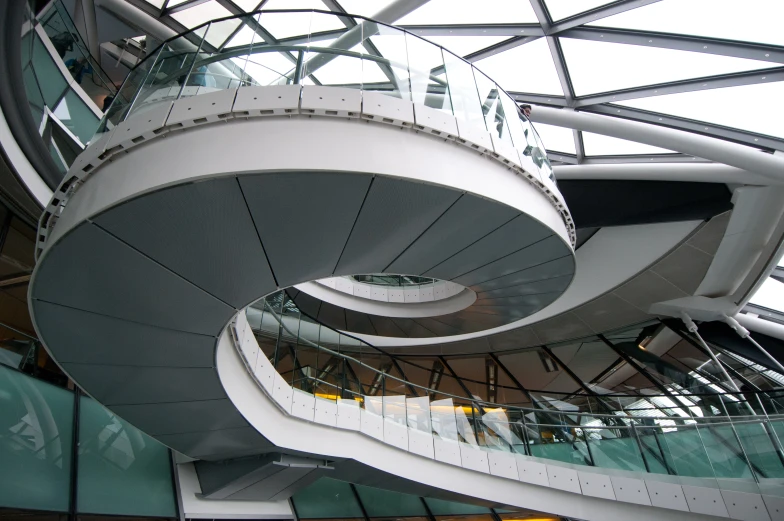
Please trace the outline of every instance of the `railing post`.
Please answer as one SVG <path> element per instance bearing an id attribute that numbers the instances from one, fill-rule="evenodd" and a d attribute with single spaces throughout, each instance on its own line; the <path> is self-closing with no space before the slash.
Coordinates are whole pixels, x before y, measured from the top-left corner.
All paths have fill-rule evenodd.
<path id="1" fill-rule="evenodd" d="M 298 52 L 296 64 L 295 66 L 294 77 L 292 81 L 293 84 L 301 84 L 304 62 L 304 50 L 299 50 Z"/>

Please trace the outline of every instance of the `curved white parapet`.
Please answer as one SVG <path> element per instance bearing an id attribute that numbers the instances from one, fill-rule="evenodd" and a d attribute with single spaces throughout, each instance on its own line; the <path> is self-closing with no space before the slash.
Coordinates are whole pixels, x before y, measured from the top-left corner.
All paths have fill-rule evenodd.
<path id="1" fill-rule="evenodd" d="M 489 452 L 473 445 L 441 438 L 427 429 L 419 430 L 382 416 L 382 397 L 365 397 L 376 402 L 361 407 L 355 400 L 325 400 L 290 386 L 275 370 L 259 347 L 243 312 L 218 340 L 217 371 L 232 403 L 255 428 L 277 447 L 332 459 L 352 459 L 385 473 L 475 499 L 593 521 L 612 519 L 661 520 L 706 520 L 724 518 L 770 521 L 781 518 L 775 510 L 781 508 L 782 498 L 761 495 L 755 483 L 750 482 L 669 476 L 574 465 L 497 450 Z M 429 398 L 406 398 L 408 409 L 430 407 Z"/>
<path id="2" fill-rule="evenodd" d="M 475 292 L 458 284 L 448 281 L 438 281 L 409 288 L 380 286 L 353 281 L 348 277 L 332 277 L 327 279 L 295 285 L 295 288 L 315 298 L 342 308 L 364 313 L 389 317 L 400 317 L 404 318 L 440 316 L 457 312 L 470 307 L 478 299 Z"/>
<path id="3" fill-rule="evenodd" d="M 232 166 L 240 171 L 267 169 L 289 170 L 294 168 L 322 170 L 371 172 L 410 178 L 430 183 L 437 183 L 474 193 L 536 215 L 573 246 L 576 240 L 574 224 L 563 197 L 550 179 L 543 179 L 531 158 L 518 152 L 508 153 L 501 145 L 496 152 L 486 130 L 487 143 L 477 144 L 478 131 L 443 112 L 408 101 L 349 88 L 293 85 L 281 85 L 217 91 L 155 104 L 136 113 L 91 144 L 76 160 L 55 193 L 41 220 L 37 254 L 42 251 L 72 194 L 108 162 L 115 161 L 139 145 L 154 143 L 163 137 L 179 137 L 180 131 L 204 130 L 211 134 L 208 142 L 194 142 L 187 148 L 200 162 L 192 169 L 184 157 L 166 150 L 160 160 L 174 162 L 183 175 L 167 175 L 168 182 L 214 175 Z M 508 170 L 507 182 L 496 179 L 491 183 L 482 173 L 486 168 L 474 160 L 462 165 L 452 159 L 438 164 L 431 160 L 435 147 L 420 140 L 413 141 L 407 136 L 420 133 L 443 141 L 445 145 L 456 144 L 473 152 L 476 157 L 492 161 Z M 345 122 L 371 122 L 409 132 L 395 136 L 373 130 L 375 126 L 339 129 L 314 119 L 304 131 L 297 125 L 285 125 L 279 117 L 294 123 L 314 116 Z M 242 122 L 257 122 L 270 118 L 277 121 L 273 133 L 261 131 L 254 140 L 250 134 L 257 131 L 241 127 Z M 522 195 L 521 179 L 543 196 L 537 202 Z M 430 165 L 430 172 L 425 171 L 419 162 Z M 209 157 L 198 157 L 204 151 L 213 152 Z M 220 151 L 210 147 L 217 143 L 223 145 Z M 215 123 L 229 123 L 222 126 L 215 132 Z M 129 175 L 138 174 L 135 168 Z"/>

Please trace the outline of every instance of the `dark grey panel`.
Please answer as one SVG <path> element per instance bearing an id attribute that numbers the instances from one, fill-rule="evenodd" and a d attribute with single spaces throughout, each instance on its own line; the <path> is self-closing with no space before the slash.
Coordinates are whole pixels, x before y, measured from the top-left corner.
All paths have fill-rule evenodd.
<path id="1" fill-rule="evenodd" d="M 433 332 L 427 329 L 412 319 L 404 318 L 392 318 L 392 320 L 407 336 L 420 338 L 427 337 L 432 337 L 436 336 Z"/>
<path id="2" fill-rule="evenodd" d="M 214 369 L 197 368 L 138 367 L 86 364 L 62 364 L 65 370 L 96 399 L 107 406 L 129 404 L 163 403 L 217 399 L 226 398 L 225 393 Z"/>
<path id="3" fill-rule="evenodd" d="M 321 304 L 322 301 L 303 292 L 299 292 L 294 298 L 294 302 L 301 311 L 303 313 L 315 319 L 318 315 Z"/>
<path id="4" fill-rule="evenodd" d="M 238 428 L 212 431 L 165 435 L 155 436 L 159 441 L 183 454 L 195 458 L 201 458 L 212 461 L 251 455 L 274 449 L 275 447 L 252 427 Z"/>
<path id="5" fill-rule="evenodd" d="M 278 174 L 267 174 L 239 177 L 241 185 L 279 285 L 284 287 L 303 282 L 326 277 L 332 274 L 348 238 L 372 179 L 369 175 L 310 172 L 287 172 Z"/>
<path id="6" fill-rule="evenodd" d="M 371 335 L 377 335 L 376 331 L 367 315 L 366 314 L 347 309 L 345 310 L 346 326 L 347 330 L 353 332 Z"/>
<path id="7" fill-rule="evenodd" d="M 510 322 L 505 316 L 476 313 L 464 310 L 460 312 L 449 315 L 438 317 L 439 321 L 456 328 L 464 332 L 473 332 L 500 326 Z"/>
<path id="8" fill-rule="evenodd" d="M 550 302 L 562 293 L 557 291 L 545 293 L 500 297 L 478 300 L 471 308 L 472 311 L 479 311 L 479 309 L 484 307 L 513 308 L 519 306 L 540 305 L 546 302 Z"/>
<path id="9" fill-rule="evenodd" d="M 378 335 L 382 336 L 399 337 L 408 337 L 390 318 L 373 315 L 368 315 Z"/>
<path id="10" fill-rule="evenodd" d="M 551 260 L 560 258 L 570 253 L 568 248 L 558 236 L 552 236 L 534 243 L 520 250 L 452 280 L 465 286 L 473 286 L 487 280 L 504 276 L 532 266 L 540 265 Z"/>
<path id="11" fill-rule="evenodd" d="M 415 321 L 427 329 L 434 332 L 438 336 L 450 336 L 464 333 L 464 331 L 444 323 L 440 321 L 440 317 L 428 317 L 424 318 L 417 318 Z"/>
<path id="12" fill-rule="evenodd" d="M 575 270 L 575 264 L 573 256 L 569 255 L 561 258 L 515 272 L 511 274 L 485 281 L 470 287 L 478 293 L 506 287 L 519 285 L 537 281 L 556 277 L 571 276 Z"/>
<path id="13" fill-rule="evenodd" d="M 197 401 L 174 403 L 147 404 L 135 405 L 112 405 L 112 411 L 150 435 L 171 434 L 244 427 L 249 425 L 229 399 Z"/>
<path id="14" fill-rule="evenodd" d="M 47 345 L 55 354 L 60 363 L 96 363 L 116 365 L 151 366 L 214 367 L 215 337 L 188 333 L 131 322 L 40 301 L 34 301 L 35 316 L 39 327 L 44 331 L 55 331 L 56 335 L 47 338 Z"/>
<path id="15" fill-rule="evenodd" d="M 393 273 L 418 275 L 443 261 L 491 232 L 516 216 L 520 212 L 510 207 L 467 194 L 462 197 L 408 249 L 384 271 Z"/>
<path id="16" fill-rule="evenodd" d="M 447 280 L 451 280 L 521 249 L 543 239 L 552 233 L 549 229 L 537 221 L 525 215 L 521 215 L 514 219 L 437 266 L 423 273 L 427 276 Z"/>
<path id="17" fill-rule="evenodd" d="M 530 302 L 528 303 L 521 303 L 516 305 L 484 306 L 475 306 L 471 308 L 471 312 L 475 314 L 482 314 L 495 315 L 504 318 L 507 323 L 516 320 L 524 318 L 538 311 L 550 303 L 548 302 Z"/>
<path id="18" fill-rule="evenodd" d="M 178 186 L 143 196 L 111 209 L 94 219 L 96 223 L 132 246 L 215 296 L 237 308 L 245 306 L 254 300 L 275 290 L 276 286 L 273 279 L 251 218 L 235 178 L 224 178 Z"/>
<path id="19" fill-rule="evenodd" d="M 54 246 L 43 260 L 36 277 L 33 292 L 34 298 L 141 323 L 202 334 L 217 336 L 234 313 L 234 309 L 168 270 L 92 224 L 82 224 Z"/>
<path id="20" fill-rule="evenodd" d="M 342 308 L 326 302 L 322 302 L 317 319 L 319 322 L 334 329 L 342 330 L 346 330 L 346 322 L 344 309 Z"/>
<path id="21" fill-rule="evenodd" d="M 539 341 L 531 327 L 524 327 L 513 330 L 504 332 L 487 337 L 492 347 L 490 350 L 499 351 L 509 350 L 537 345 Z"/>
<path id="22" fill-rule="evenodd" d="M 477 294 L 478 300 L 482 300 L 521 295 L 546 293 L 551 292 L 562 292 L 566 290 L 573 278 L 571 274 L 565 276 L 557 277 L 530 282 L 519 285 L 482 292 Z"/>
<path id="23" fill-rule="evenodd" d="M 336 270 L 336 274 L 344 275 L 381 272 L 446 211 L 460 196 L 460 192 L 451 189 L 396 179 L 376 177 L 372 185 Z"/>

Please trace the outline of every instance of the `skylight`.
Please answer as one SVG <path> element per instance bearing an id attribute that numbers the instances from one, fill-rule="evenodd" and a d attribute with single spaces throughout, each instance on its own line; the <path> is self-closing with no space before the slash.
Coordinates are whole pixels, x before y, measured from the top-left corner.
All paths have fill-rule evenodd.
<path id="1" fill-rule="evenodd" d="M 771 63 L 738 58 L 669 49 L 584 40 L 561 38 L 560 41 L 577 96 L 642 86 L 758 69 L 769 68 Z"/>
<path id="2" fill-rule="evenodd" d="M 784 81 L 674 94 L 619 102 L 620 105 L 687 118 L 750 131 L 761 134 L 784 138 L 784 102 L 781 97 L 784 90 Z"/>
<path id="3" fill-rule="evenodd" d="M 499 84 L 504 90 L 519 92 L 564 95 L 552 58 L 548 44 L 544 37 L 533 41 L 476 62 L 474 65 Z"/>
<path id="4" fill-rule="evenodd" d="M 431 0 L 424 5 L 396 22 L 399 25 L 461 24 L 538 23 L 538 20 L 528 0 L 484 0 L 480 2 L 473 0 Z"/>
<path id="5" fill-rule="evenodd" d="M 585 151 L 586 156 L 634 155 L 637 154 L 653 154 L 674 153 L 672 151 L 640 143 L 592 133 L 584 132 L 582 134 Z M 537 130 L 540 125 L 536 125 Z"/>
<path id="6" fill-rule="evenodd" d="M 555 21 L 570 17 L 577 14 L 594 9 L 612 2 L 612 0 L 546 0 L 546 6 L 551 17 Z"/>
<path id="7" fill-rule="evenodd" d="M 347 13 L 364 16 L 372 19 L 374 15 L 391 4 L 395 0 L 339 0 L 339 4 Z"/>
<path id="8" fill-rule="evenodd" d="M 576 150 L 572 130 L 562 127 L 534 122 L 534 126 L 542 141 L 547 151 L 554 151 L 571 154 L 575 154 Z"/>
<path id="9" fill-rule="evenodd" d="M 759 288 L 750 300 L 750 303 L 780 312 L 784 312 L 784 283 L 772 278 L 768 278 Z"/>
<path id="10" fill-rule="evenodd" d="M 663 0 L 590 23 L 597 26 L 661 32 L 764 43 L 784 46 L 784 33 L 781 22 L 784 17 L 784 3 L 779 0 L 691 0 Z"/>

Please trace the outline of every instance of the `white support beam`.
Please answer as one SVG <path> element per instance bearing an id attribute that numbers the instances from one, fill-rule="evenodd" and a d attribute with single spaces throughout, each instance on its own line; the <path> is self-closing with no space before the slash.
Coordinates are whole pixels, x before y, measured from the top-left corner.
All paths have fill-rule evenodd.
<path id="1" fill-rule="evenodd" d="M 532 121 L 585 131 L 646 144 L 663 148 L 747 170 L 777 182 L 784 180 L 784 158 L 776 157 L 748 147 L 705 136 L 698 135 L 688 132 L 606 116 L 545 107 L 536 107 L 531 114 Z"/>
<path id="2" fill-rule="evenodd" d="M 565 165 L 553 166 L 557 180 L 641 180 L 719 183 L 746 185 L 784 185 L 784 179 L 775 180 L 741 169 L 723 164 L 709 163 L 655 163 L 651 164 L 641 163 L 633 164 L 622 163 L 618 164 L 595 164 Z"/>

